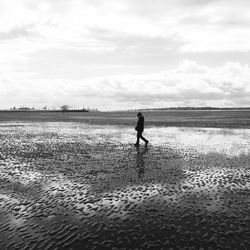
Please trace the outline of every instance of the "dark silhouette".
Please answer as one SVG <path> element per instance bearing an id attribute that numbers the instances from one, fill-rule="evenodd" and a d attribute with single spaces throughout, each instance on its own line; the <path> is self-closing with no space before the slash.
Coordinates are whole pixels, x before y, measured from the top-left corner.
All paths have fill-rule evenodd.
<path id="1" fill-rule="evenodd" d="M 144 130 L 144 118 L 141 112 L 140 112 L 137 114 L 138 118 L 137 127 L 136 125 L 135 129 L 137 132 L 137 143 L 136 141 L 135 146 L 138 146 L 139 144 L 139 140 L 142 139 L 145 143 L 147 145 L 149 141 L 142 136 L 142 134 Z"/>
<path id="2" fill-rule="evenodd" d="M 136 162 L 138 177 L 139 179 L 144 177 L 145 172 L 144 161 L 144 155 L 148 152 L 148 148 L 146 145 L 142 151 L 140 148 L 141 147 L 136 147 L 137 154 L 136 157 Z"/>

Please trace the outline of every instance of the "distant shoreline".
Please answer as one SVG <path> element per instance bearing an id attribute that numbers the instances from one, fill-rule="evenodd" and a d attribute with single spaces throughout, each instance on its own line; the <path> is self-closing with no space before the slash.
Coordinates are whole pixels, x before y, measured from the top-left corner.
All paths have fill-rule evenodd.
<path id="1" fill-rule="evenodd" d="M 77 112 L 86 113 L 91 112 L 88 110 L 63 110 L 65 111 L 59 110 L 0 110 L 0 112 L 46 112 L 44 113 L 51 112 L 59 112 L 63 113 L 72 112 Z M 90 111 L 92 112 L 97 112 L 99 111 Z"/>
<path id="2" fill-rule="evenodd" d="M 230 108 L 226 108 L 210 107 L 171 107 L 169 108 L 156 108 L 142 109 L 138 109 L 136 110 L 143 111 L 164 111 L 173 110 L 177 111 L 179 110 L 183 111 L 188 110 L 197 110 L 201 111 L 208 110 L 223 110 L 223 111 L 227 110 L 231 111 L 240 110 L 250 110 L 250 107 L 241 108 L 241 107 Z"/>
<path id="3" fill-rule="evenodd" d="M 103 111 L 97 110 L 99 111 L 92 110 L 90 111 L 85 109 L 83 110 L 74 109 L 70 110 L 49 110 L 29 109 L 22 110 L 24 109 L 6 110 L 0 110 L 0 112 L 37 112 L 46 113 L 50 112 L 63 113 L 89 113 L 102 112 L 106 113 L 113 112 L 136 112 L 143 111 L 141 112 L 160 111 L 250 111 L 250 107 L 240 107 L 228 108 L 208 107 L 172 107 L 168 108 L 154 108 L 138 109 L 118 110 L 109 110 Z"/>

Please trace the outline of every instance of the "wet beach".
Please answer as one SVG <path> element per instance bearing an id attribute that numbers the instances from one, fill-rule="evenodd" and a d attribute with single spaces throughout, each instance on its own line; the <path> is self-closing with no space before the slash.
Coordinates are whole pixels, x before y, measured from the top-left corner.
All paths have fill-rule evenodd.
<path id="1" fill-rule="evenodd" d="M 124 124 L 104 124 L 67 120 L 56 120 L 58 121 L 2 120 L 0 126 L 0 249 L 212 249 L 250 249 L 250 129 L 245 127 L 241 128 L 215 127 L 169 127 L 159 124 L 146 127 L 144 136 L 150 140 L 149 146 L 134 147 L 135 137 L 134 127 Z M 131 124 L 136 121 L 131 119 Z"/>

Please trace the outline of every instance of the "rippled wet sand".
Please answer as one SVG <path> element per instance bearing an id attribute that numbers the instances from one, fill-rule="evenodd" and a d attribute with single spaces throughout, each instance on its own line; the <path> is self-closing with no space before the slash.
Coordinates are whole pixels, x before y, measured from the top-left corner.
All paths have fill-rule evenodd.
<path id="1" fill-rule="evenodd" d="M 47 123 L 0 123 L 0 249 L 123 249 L 213 249 L 250 249 L 250 129 L 148 128 L 144 136 L 150 140 L 149 147 L 134 147 L 135 137 L 134 130 L 128 127 L 118 126 L 102 126 L 63 122 Z"/>

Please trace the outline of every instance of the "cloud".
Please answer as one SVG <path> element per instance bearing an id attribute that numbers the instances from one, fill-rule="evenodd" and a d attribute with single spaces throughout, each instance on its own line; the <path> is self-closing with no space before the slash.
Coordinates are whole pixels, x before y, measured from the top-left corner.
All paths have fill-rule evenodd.
<path id="1" fill-rule="evenodd" d="M 175 49 L 179 47 L 180 43 L 177 38 L 171 35 L 166 34 L 166 35 L 153 36 L 140 34 L 133 34 L 110 30 L 106 29 L 94 28 L 89 28 L 90 35 L 100 41 L 103 41 L 111 43 L 115 46 L 115 48 L 121 49 L 122 48 L 134 50 L 138 49 L 140 50 L 144 50 L 144 52 L 148 51 L 152 53 L 152 49 L 157 50 L 157 49 L 161 51 Z"/>
<path id="2" fill-rule="evenodd" d="M 35 31 L 39 33 L 53 48 L 55 40 L 62 44 L 70 46 L 82 44 L 81 48 L 87 45 L 83 42 L 87 40 L 92 47 L 96 44 L 100 45 L 99 39 L 103 41 L 103 33 L 96 37 L 96 32 L 87 33 L 90 29 L 98 31 L 105 31 L 109 33 L 110 39 L 114 34 L 114 39 L 117 38 L 117 34 L 133 38 L 135 35 L 147 38 L 158 39 L 170 38 L 176 42 L 172 47 L 178 47 L 180 52 L 227 51 L 241 51 L 249 50 L 249 31 L 248 27 L 250 22 L 248 8 L 250 5 L 247 1 L 242 1 L 239 5 L 237 1 L 214 0 L 208 1 L 195 0 L 183 1 L 155 0 L 157 1 L 143 0 L 133 1 L 129 0 L 113 1 L 115 0 L 105 1 L 96 0 L 92 1 L 87 0 L 81 1 L 41 1 L 37 2 L 26 0 L 19 2 L 17 8 L 13 8 L 14 0 L 3 0 L 3 5 L 0 20 L 3 25 L 0 25 L 0 34 L 4 37 L 12 37 L 18 35 L 27 35 L 27 30 L 22 30 L 16 27 L 27 27 L 32 24 L 36 27 Z M 116 39 L 117 44 L 125 41 Z M 106 44 L 102 43 L 104 50 Z"/>
<path id="3" fill-rule="evenodd" d="M 183 15 L 179 21 L 180 27 L 181 27 L 178 33 L 179 37 L 186 43 L 179 50 L 184 53 L 188 52 L 199 53 L 210 51 L 211 52 L 236 51 L 243 51 L 245 52 L 250 50 L 249 42 L 250 32 L 248 28 L 250 24 L 249 11 L 250 3 L 246 1 L 239 2 L 231 0 L 232 1 L 226 1 L 223 0 L 219 1 L 215 1 L 208 5 L 200 6 L 197 11 Z"/>
<path id="4" fill-rule="evenodd" d="M 53 1 L 45 0 L 39 1 L 25 0 L 17 2 L 13 0 L 0 0 L 0 39 L 4 42 L 0 47 L 1 56 L 0 63 L 6 69 L 24 68 L 28 71 L 35 70 L 32 66 L 34 60 L 43 61 L 46 53 L 52 55 L 65 54 L 65 50 L 72 53 L 69 57 L 78 60 L 77 68 L 81 68 L 81 62 L 76 54 L 82 55 L 83 61 L 90 62 L 91 65 L 100 65 L 100 62 L 107 62 L 113 69 L 115 65 L 153 65 L 170 65 L 177 62 L 181 57 L 186 58 L 188 54 L 201 54 L 205 52 L 216 53 L 235 51 L 240 52 L 250 51 L 250 33 L 249 29 L 250 21 L 248 10 L 250 6 L 249 1 L 242 0 L 239 4 L 236 0 L 205 1 L 191 0 L 187 1 L 179 0 L 175 1 L 165 0 L 140 0 L 136 1 L 128 0 L 111 0 L 107 1 L 99 0 L 91 0 Z M 51 67 L 47 70 L 39 72 L 39 67 L 35 67 L 36 73 L 40 76 L 53 75 L 53 71 L 57 71 L 57 67 Z M 57 58 L 49 56 L 52 65 L 57 65 Z M 64 65 L 67 64 L 68 57 L 60 56 L 60 60 L 64 60 Z M 74 69 L 71 75 L 75 75 Z M 211 59 L 215 64 L 216 60 Z"/>
<path id="5" fill-rule="evenodd" d="M 1 83 L 0 105 L 6 107 L 13 105 L 60 105 L 66 102 L 73 105 L 80 105 L 87 103 L 105 109 L 144 106 L 201 105 L 249 105 L 249 66 L 244 64 L 248 59 L 250 51 L 250 19 L 249 14 L 250 2 L 246 0 L 208 0 L 154 0 L 107 0 L 62 0 L 58 1 L 44 0 L 39 1 L 27 0 L 18 1 L 12 0 L 0 0 L 0 69 Z"/>
<path id="6" fill-rule="evenodd" d="M 5 78 L 0 82 L 0 88 L 4 90 L 0 95 L 0 105 L 3 106 L 7 99 L 13 105 L 38 105 L 59 106 L 66 103 L 76 107 L 87 105 L 104 110 L 116 109 L 120 108 L 125 109 L 143 107 L 154 107 L 183 106 L 190 105 L 197 106 L 201 105 L 214 106 L 250 106 L 250 69 L 249 65 L 242 65 L 238 63 L 228 63 L 220 67 L 212 68 L 200 65 L 193 61 L 186 60 L 181 62 L 177 68 L 170 70 L 153 74 L 147 74 L 137 75 L 125 74 L 106 77 L 100 77 L 92 78 L 81 81 L 66 81 L 62 79 L 58 79 L 50 80 L 46 79 L 37 81 L 32 80 L 20 81 L 12 80 Z"/>
<path id="7" fill-rule="evenodd" d="M 32 25 L 27 26 L 19 27 L 14 27 L 8 31 L 4 32 L 0 32 L 0 40 L 8 40 L 20 38 L 25 37 L 32 37 L 36 35 L 38 35 L 33 31 L 32 30 Z"/>
<path id="8" fill-rule="evenodd" d="M 186 60 L 180 63 L 179 67 L 175 70 L 167 71 L 157 75 L 147 75 L 138 77 L 137 79 L 132 81 L 136 87 L 127 88 L 127 91 L 116 91 L 114 97 L 123 102 L 133 102 L 142 103 L 148 106 L 152 105 L 155 106 L 159 102 L 164 103 L 168 106 L 174 103 L 182 106 L 191 103 L 196 106 L 201 102 L 207 105 L 213 106 L 218 105 L 223 107 L 226 102 L 229 106 L 233 106 L 247 100 L 250 96 L 248 79 L 250 75 L 250 70 L 249 66 L 242 66 L 237 63 L 229 63 L 223 66 L 216 68 L 209 68 L 205 66 L 201 66 L 194 62 Z M 126 83 L 132 82 L 128 79 L 121 80 L 117 79 L 123 87 L 130 86 Z M 244 102 L 244 104 L 248 103 L 250 106 L 250 102 Z"/>

